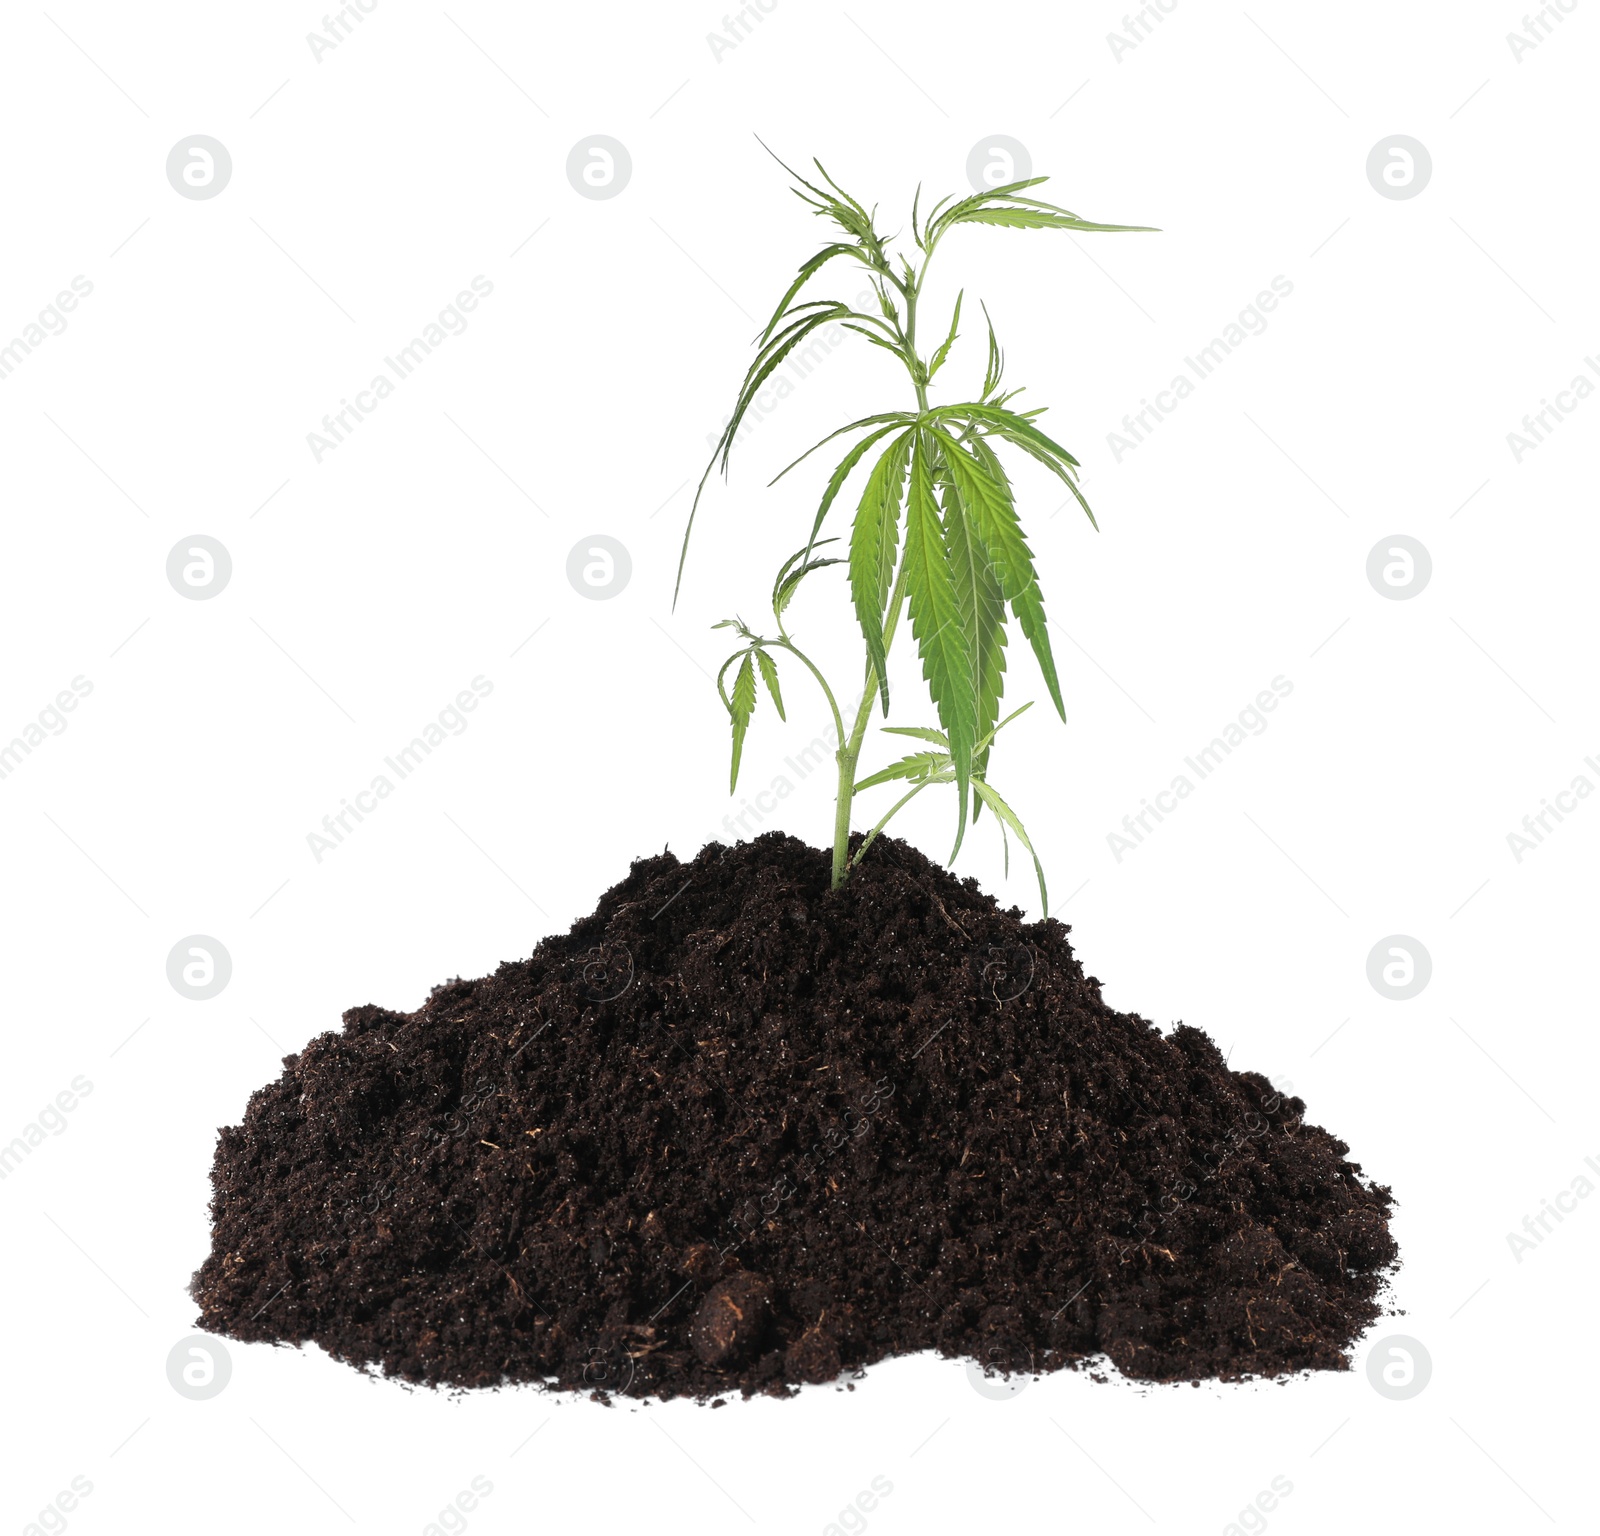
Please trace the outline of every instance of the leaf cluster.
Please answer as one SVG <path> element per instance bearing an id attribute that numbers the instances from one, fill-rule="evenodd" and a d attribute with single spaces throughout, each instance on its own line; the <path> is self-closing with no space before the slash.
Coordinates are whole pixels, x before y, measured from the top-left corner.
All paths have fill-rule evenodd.
<path id="1" fill-rule="evenodd" d="M 1038 424 L 1044 408 L 1019 409 L 1011 403 L 1020 391 L 1003 389 L 1004 357 L 986 306 L 982 308 L 988 352 L 983 381 L 973 399 L 931 405 L 927 389 L 948 361 L 960 333 L 964 294 L 958 293 L 943 338 L 925 359 L 916 344 L 917 312 L 929 261 L 945 234 L 962 225 L 1089 232 L 1130 232 L 1144 227 L 1094 223 L 1033 194 L 1047 177 L 1028 178 L 920 210 L 920 187 L 911 209 L 911 236 L 921 259 L 915 264 L 878 229 L 877 212 L 852 197 L 815 161 L 817 181 L 793 173 L 795 195 L 831 227 L 828 242 L 802 263 L 759 336 L 734 409 L 701 479 L 684 538 L 684 559 L 701 493 L 718 462 L 726 474 L 731 446 L 758 391 L 789 354 L 821 326 L 837 324 L 901 360 L 915 389 L 916 407 L 868 415 L 834 430 L 778 473 L 773 483 L 840 438 L 850 443 L 826 479 L 806 545 L 785 563 L 772 592 L 780 638 L 768 641 L 730 619 L 747 643 L 725 663 L 717 683 L 733 727 L 733 782 L 757 697 L 757 672 L 783 718 L 773 651 L 795 649 L 783 629 L 783 613 L 800 582 L 815 569 L 846 564 L 851 603 L 865 649 L 868 690 L 887 717 L 889 706 L 888 650 L 902 614 L 908 614 L 916 652 L 941 729 L 922 733 L 940 750 L 921 754 L 841 789 L 843 795 L 897 779 L 915 779 L 911 795 L 932 783 L 954 783 L 958 793 L 957 851 L 969 819 L 986 807 L 1033 852 L 1019 821 L 988 784 L 988 760 L 1000 721 L 1010 620 L 1028 644 L 1058 715 L 1066 716 L 1039 579 L 1004 457 L 1025 457 L 1051 471 L 1097 526 L 1078 481 L 1079 461 Z M 801 297 L 815 278 L 840 260 L 866 269 L 877 313 L 835 299 Z M 816 551 L 839 540 L 820 538 L 830 512 L 857 471 L 862 471 L 844 555 L 817 556 Z M 724 680 L 737 665 L 731 692 Z"/>

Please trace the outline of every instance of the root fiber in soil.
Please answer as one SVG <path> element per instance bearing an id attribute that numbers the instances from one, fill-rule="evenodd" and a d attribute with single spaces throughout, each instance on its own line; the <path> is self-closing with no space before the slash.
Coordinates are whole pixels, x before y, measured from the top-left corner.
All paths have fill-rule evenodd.
<path id="1" fill-rule="evenodd" d="M 1396 1259 L 1389 1190 L 1364 1179 L 1345 1146 L 1257 1073 L 1230 1070 L 1206 1034 L 1112 1011 L 1054 920 L 1031 923 L 897 840 L 882 837 L 840 892 L 829 891 L 829 855 L 778 833 L 754 842 L 639 860 L 590 916 L 484 979 L 449 981 L 412 1014 L 359 1006 L 296 1054 L 219 1137 L 213 1172 L 213 1248 L 192 1282 L 203 1329 L 240 1339 L 318 1344 L 339 1360 L 414 1382 L 461 1388 L 527 1381 L 607 1395 L 677 1397 L 791 1390 L 926 1349 L 1006 1372 L 1054 1371 L 1107 1357 L 1123 1375 L 1157 1382 L 1345 1369 Z"/>

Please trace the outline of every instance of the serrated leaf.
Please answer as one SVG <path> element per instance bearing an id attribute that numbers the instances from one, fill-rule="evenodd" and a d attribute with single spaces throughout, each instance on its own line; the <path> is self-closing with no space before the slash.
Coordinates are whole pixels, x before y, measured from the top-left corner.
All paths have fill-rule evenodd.
<path id="1" fill-rule="evenodd" d="M 1018 202 L 977 209 L 950 219 L 949 224 L 968 223 L 1027 229 L 1062 229 L 1083 232 L 1158 232 L 1149 227 L 1108 224 L 1087 221 L 1072 215 L 1048 209 L 1046 205 L 1030 205 Z"/>
<path id="2" fill-rule="evenodd" d="M 935 230 L 942 212 L 952 201 L 952 195 L 947 195 L 938 200 L 923 219 L 922 237 L 919 243 L 924 251 L 929 251 L 935 235 Z"/>
<path id="3" fill-rule="evenodd" d="M 899 529 L 901 509 L 905 490 L 907 465 L 911 448 L 912 436 L 909 432 L 898 441 L 897 457 L 889 472 L 882 512 L 884 539 L 880 542 L 878 565 L 879 607 L 885 625 L 890 621 L 887 605 L 894 584 L 899 555 Z"/>
<path id="4" fill-rule="evenodd" d="M 982 438 L 974 439 L 970 453 L 937 427 L 933 431 L 944 449 L 946 465 L 960 488 L 999 581 L 1003 593 L 1033 649 L 1053 701 L 1064 721 L 1065 711 L 1049 641 L 1042 598 L 1029 549 L 1018 522 L 1009 485 L 1002 466 Z"/>
<path id="5" fill-rule="evenodd" d="M 840 323 L 844 329 L 852 331 L 864 337 L 871 343 L 888 351 L 898 359 L 904 359 L 906 355 L 901 347 L 862 325 L 854 323 L 847 319 L 842 319 Z"/>
<path id="6" fill-rule="evenodd" d="M 1065 711 L 1049 636 L 1041 589 L 1015 509 L 1013 492 L 1006 472 L 986 440 L 979 436 L 972 444 L 973 457 L 988 473 L 988 483 L 1000 493 L 992 506 L 993 524 L 979 526 L 990 546 L 991 558 L 1007 598 L 1032 649 L 1060 718 L 1065 722 Z"/>
<path id="7" fill-rule="evenodd" d="M 976 744 L 988 739 L 995 727 L 1004 688 L 1005 604 L 999 581 L 991 565 L 988 548 L 977 531 L 954 481 L 946 478 L 941 487 L 946 546 L 973 665 L 975 715 L 974 778 L 986 773 L 989 747 Z"/>
<path id="8" fill-rule="evenodd" d="M 843 485 L 860 461 L 873 446 L 896 429 L 895 424 L 877 428 L 852 447 L 836 467 L 826 486 L 817 512 L 814 519 L 810 540 L 807 547 L 808 554 L 827 514 Z"/>
<path id="9" fill-rule="evenodd" d="M 954 204 L 939 219 L 929 219 L 928 232 L 933 240 L 958 223 L 979 223 L 1028 228 L 1059 228 L 1089 232 L 1154 232 L 1147 227 L 1104 224 L 1082 219 L 1073 212 L 1024 194 L 1028 188 L 1041 184 L 1049 178 L 1039 176 L 985 190 Z"/>
<path id="10" fill-rule="evenodd" d="M 1014 833 L 1033 859 L 1040 890 L 1042 915 L 1049 916 L 1049 907 L 1046 882 L 1042 864 L 1021 821 L 998 793 L 986 781 L 974 779 L 973 789 L 981 799 L 990 806 L 999 820 Z"/>
<path id="11" fill-rule="evenodd" d="M 1004 439 L 1046 467 L 1063 482 L 1085 511 L 1093 527 L 1098 531 L 1098 524 L 1078 485 L 1072 465 L 1060 461 L 1028 439 L 1016 435 L 1002 427 L 993 427 L 990 434 Z"/>
<path id="12" fill-rule="evenodd" d="M 1003 356 L 998 346 L 991 318 L 985 304 L 983 306 L 988 336 L 988 361 L 981 394 L 986 400 L 998 386 L 1003 372 Z"/>
<path id="13" fill-rule="evenodd" d="M 906 516 L 905 567 L 910 616 L 925 679 L 948 738 L 959 799 L 957 844 L 964 832 L 975 734 L 972 665 L 934 494 L 930 443 L 920 430 L 912 444 Z"/>
<path id="14" fill-rule="evenodd" d="M 803 547 L 787 559 L 780 568 L 773 587 L 772 602 L 776 612 L 780 591 L 794 567 L 808 556 L 811 547 Z M 835 537 L 817 541 L 814 547 L 819 548 L 838 541 Z"/>
<path id="15" fill-rule="evenodd" d="M 819 158 L 813 157 L 813 163 L 823 178 L 838 196 L 843 199 L 856 214 L 865 219 L 869 217 L 866 209 L 837 183 L 826 170 Z"/>
<path id="16" fill-rule="evenodd" d="M 793 571 L 780 582 L 774 601 L 774 615 L 781 620 L 801 582 L 810 573 L 826 567 L 846 563 L 841 557 L 828 557 L 809 561 Z"/>
<path id="17" fill-rule="evenodd" d="M 840 242 L 834 242 L 825 246 L 801 265 L 798 274 L 776 307 L 771 318 L 759 339 L 762 344 L 767 341 L 792 300 L 804 284 L 825 264 L 839 255 L 858 255 L 858 247 Z"/>
<path id="18" fill-rule="evenodd" d="M 1028 443 L 1076 468 L 1080 467 L 1079 462 L 1067 449 L 1049 437 L 1033 420 L 1044 408 L 1024 413 L 1013 411 L 995 402 L 966 402 L 939 407 L 932 415 L 938 420 L 952 419 L 992 423 L 996 430 L 1004 430 L 1006 434 Z"/>
<path id="19" fill-rule="evenodd" d="M 820 325 L 829 322 L 844 306 L 837 306 L 805 316 L 777 335 L 761 350 L 746 375 L 733 412 L 721 435 L 698 485 L 686 525 L 675 583 L 673 600 L 674 608 L 678 597 L 694 522 L 705 486 L 720 456 L 726 473 L 729 452 L 744 416 L 764 381 L 795 346 Z"/>
<path id="20" fill-rule="evenodd" d="M 987 205 L 994 200 L 1007 198 L 1048 179 L 1041 176 L 986 189 L 958 201 L 947 198 L 931 213 L 925 224 L 925 231 L 930 241 L 935 241 L 949 228 L 965 219 L 968 214 Z M 940 213 L 947 202 L 951 205 Z"/>
<path id="21" fill-rule="evenodd" d="M 743 650 L 737 651 L 724 662 L 715 681 L 720 698 L 731 717 L 733 712 L 733 705 L 725 687 L 724 680 L 728 671 L 744 654 Z M 724 621 L 742 630 L 743 626 L 736 621 Z"/>
<path id="22" fill-rule="evenodd" d="M 772 698 L 780 720 L 786 722 L 786 716 L 776 666 L 765 649 L 759 648 L 754 653 L 763 680 Z"/>
<path id="23" fill-rule="evenodd" d="M 1049 179 L 1046 174 L 986 188 L 957 205 L 957 209 L 981 203 L 988 199 L 1013 196 L 1033 186 L 1042 184 Z"/>
<path id="24" fill-rule="evenodd" d="M 730 795 L 735 792 L 745 736 L 756 704 L 756 686 L 751 654 L 747 651 L 735 680 L 730 705 L 732 720 L 732 760 L 730 780 Z"/>
<path id="25" fill-rule="evenodd" d="M 986 772 L 989 758 L 989 748 L 999 731 L 1032 706 L 1030 700 L 993 725 L 985 737 L 981 735 L 975 747 L 975 762 L 980 755 Z M 972 818 L 975 825 L 979 819 L 983 802 L 980 797 L 974 795 Z M 1001 825 L 1003 845 L 1005 841 L 1005 830 L 1003 822 Z M 1007 845 L 1005 849 L 1008 870 L 1009 851 Z"/>
<path id="26" fill-rule="evenodd" d="M 990 431 L 1035 459 L 1058 477 L 1077 501 L 1097 532 L 1098 524 L 1093 511 L 1078 485 L 1075 472 L 1078 462 L 1070 453 L 1056 445 L 1036 429 L 1030 433 L 1025 429 L 1032 424 L 1022 415 L 1006 413 L 1010 420 L 1002 424 L 991 424 Z"/>
<path id="27" fill-rule="evenodd" d="M 950 740 L 946 733 L 925 727 L 885 726 L 881 728 L 885 733 L 902 735 L 931 742 L 943 748 L 946 752 L 950 752 Z"/>
<path id="28" fill-rule="evenodd" d="M 952 761 L 947 754 L 930 752 L 910 755 L 854 784 L 854 791 L 857 792 L 896 780 L 926 778 L 949 767 Z"/>
<path id="29" fill-rule="evenodd" d="M 1000 730 L 1024 713 L 1032 707 L 1032 701 L 1028 701 L 1017 708 L 996 724 L 991 730 L 986 738 L 980 738 L 977 744 L 979 748 L 989 745 Z"/>
<path id="30" fill-rule="evenodd" d="M 873 226 L 873 215 L 838 185 L 814 157 L 813 162 L 824 180 L 838 195 L 834 196 L 801 177 L 757 137 L 772 158 L 807 192 L 801 192 L 799 187 L 790 189 L 820 216 L 830 218 L 848 233 L 856 237 L 864 249 L 881 262 L 883 255 L 882 243 Z"/>
<path id="31" fill-rule="evenodd" d="M 868 476 L 852 527 L 850 547 L 850 579 L 852 598 L 885 713 L 889 710 L 886 654 L 883 637 L 884 611 L 897 554 L 900 495 L 912 433 L 900 435 L 881 455 Z"/>
<path id="32" fill-rule="evenodd" d="M 734 413 L 721 439 L 721 455 L 725 471 L 731 445 L 746 412 L 765 381 L 782 361 L 808 336 L 822 325 L 850 312 L 848 306 L 833 302 L 801 316 L 769 339 L 751 365 L 741 388 Z"/>
<path id="33" fill-rule="evenodd" d="M 768 482 L 769 486 L 775 484 L 812 454 L 832 440 L 850 431 L 886 422 L 907 424 L 913 419 L 906 411 L 885 412 L 856 420 L 828 434 L 787 465 Z"/>
<path id="34" fill-rule="evenodd" d="M 964 290 L 958 292 L 954 307 L 949 331 L 945 339 L 933 355 L 928 366 L 927 377 L 931 380 L 946 359 L 957 335 L 961 306 Z"/>

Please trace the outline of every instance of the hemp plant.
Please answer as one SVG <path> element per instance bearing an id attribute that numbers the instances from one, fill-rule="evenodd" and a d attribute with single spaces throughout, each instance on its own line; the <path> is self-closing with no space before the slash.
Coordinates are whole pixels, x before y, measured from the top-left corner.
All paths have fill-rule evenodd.
<path id="1" fill-rule="evenodd" d="M 912 257 L 877 229 L 877 214 L 847 194 L 816 160 L 821 187 L 783 166 L 797 184 L 790 190 L 837 231 L 803 263 L 756 342 L 757 350 L 695 495 L 680 557 L 679 587 L 700 497 L 719 460 L 725 477 L 739 425 L 768 377 L 810 334 L 835 323 L 898 358 L 909 375 L 916 407 L 865 416 L 830 433 L 774 477 L 773 484 L 830 441 L 859 433 L 826 482 L 807 542 L 780 567 L 770 598 L 777 635 L 760 634 L 735 617 L 713 627 L 734 629 L 742 643 L 723 665 L 716 684 L 732 724 L 732 794 L 761 683 L 786 721 L 776 660 L 790 655 L 816 679 L 833 714 L 838 772 L 831 883 L 840 886 L 890 819 L 924 789 L 953 784 L 958 798 L 954 861 L 968 826 L 988 806 L 1001 828 L 1009 864 L 1008 828 L 1033 859 L 1045 912 L 1049 906 L 1042 865 L 1021 821 L 988 780 L 996 733 L 1030 705 L 1001 718 L 1008 608 L 1029 644 L 1058 715 L 1065 714 L 1039 583 L 998 448 L 1021 452 L 1056 474 L 1098 528 L 1075 477 L 1080 462 L 1036 425 L 1044 407 L 1016 411 L 1008 404 L 1021 390 L 1001 390 L 1003 359 L 986 306 L 987 366 L 976 398 L 935 405 L 928 394 L 958 339 L 964 293 L 958 293 L 944 337 L 927 357 L 918 348 L 919 307 L 932 258 L 944 237 L 959 226 L 1128 233 L 1145 227 L 1093 223 L 1029 194 L 1046 176 L 1013 182 L 958 200 L 944 198 L 919 219 L 920 186 L 911 205 Z M 783 618 L 801 583 L 815 571 L 846 564 L 849 590 L 865 651 L 865 685 L 848 728 L 828 679 L 791 638 Z M 888 657 L 905 610 L 940 727 L 884 726 L 885 731 L 924 742 L 924 748 L 858 781 L 858 762 L 875 703 L 889 714 Z M 802 288 L 829 264 L 839 259 L 865 267 L 879 313 L 868 313 L 838 299 L 799 299 Z M 907 788 L 850 856 L 852 800 L 858 792 L 891 783 Z M 829 512 L 854 470 L 867 464 L 845 553 L 818 553 L 841 540 L 819 537 Z"/>

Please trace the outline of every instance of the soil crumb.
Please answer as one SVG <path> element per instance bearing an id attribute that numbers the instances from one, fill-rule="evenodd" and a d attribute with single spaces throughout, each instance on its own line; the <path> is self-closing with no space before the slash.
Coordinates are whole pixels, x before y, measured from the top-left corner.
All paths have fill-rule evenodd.
<path id="1" fill-rule="evenodd" d="M 881 837 L 842 891 L 830 892 L 827 853 L 775 832 L 683 862 L 670 853 L 638 861 L 587 918 L 486 978 L 444 983 L 412 1014 L 359 1006 L 296 1054 L 219 1137 L 212 1177 L 213 1248 L 192 1281 L 202 1328 L 237 1339 L 316 1343 L 339 1360 L 415 1383 L 465 1388 L 529 1381 L 610 1398 L 784 1394 L 928 1349 L 1010 1374 L 1112 1362 L 1123 1375 L 1158 1382 L 1348 1369 L 1350 1346 L 1373 1321 L 1397 1250 L 1387 1225 L 1393 1199 L 1261 1074 L 1230 1070 L 1207 1034 L 1112 1011 L 1054 919 L 1031 923 L 896 839 Z"/>

